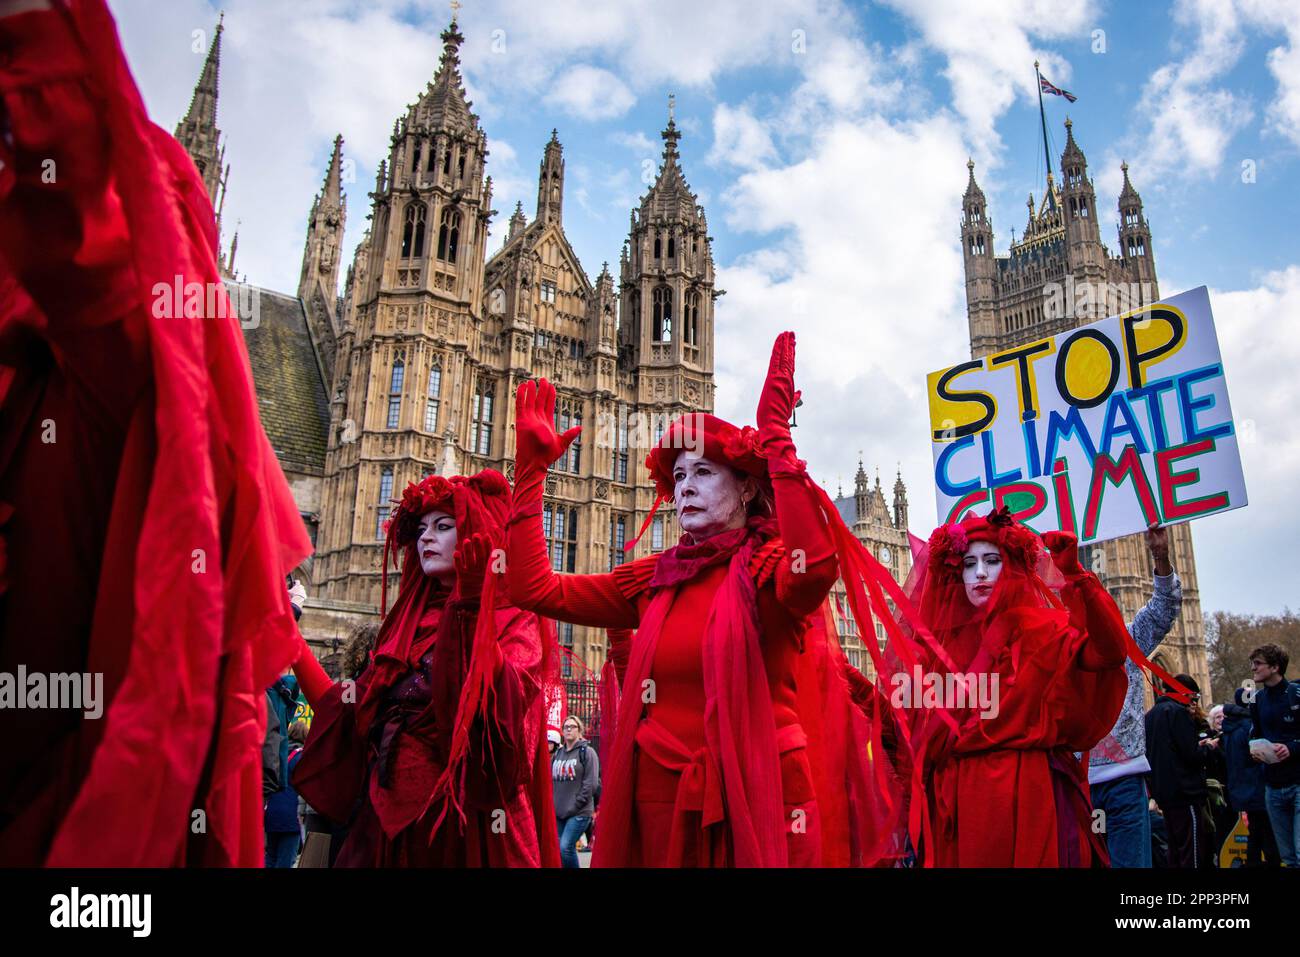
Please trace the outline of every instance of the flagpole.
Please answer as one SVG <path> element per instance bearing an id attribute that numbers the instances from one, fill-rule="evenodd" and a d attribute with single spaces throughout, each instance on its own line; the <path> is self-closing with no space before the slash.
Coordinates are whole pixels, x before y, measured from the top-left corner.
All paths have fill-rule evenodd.
<path id="1" fill-rule="evenodd" d="M 1048 179 L 1050 180 L 1052 173 L 1052 166 L 1048 146 L 1044 107 L 1042 97 L 1042 85 L 1041 76 L 1039 72 L 1039 61 L 1035 61 L 1034 65 L 1036 77 L 1036 84 L 1040 109 L 1040 118 L 1042 129 L 1044 152 Z"/>

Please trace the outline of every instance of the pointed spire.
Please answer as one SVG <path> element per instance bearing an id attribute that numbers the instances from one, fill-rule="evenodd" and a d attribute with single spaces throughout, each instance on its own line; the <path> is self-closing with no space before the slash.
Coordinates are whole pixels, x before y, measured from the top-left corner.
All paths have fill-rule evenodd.
<path id="1" fill-rule="evenodd" d="M 518 200 L 515 210 L 508 223 L 508 230 L 506 241 L 508 243 L 514 239 L 517 235 L 525 229 L 527 222 L 526 217 L 522 208 L 522 202 Z"/>
<path id="2" fill-rule="evenodd" d="M 975 179 L 974 172 L 975 165 L 972 158 L 968 158 L 968 182 L 966 190 L 964 194 L 964 199 L 969 200 L 978 198 L 982 203 L 985 199 L 985 195 Z"/>
<path id="3" fill-rule="evenodd" d="M 460 70 L 459 49 L 464 39 L 454 18 L 440 36 L 444 46 L 437 73 L 415 109 L 416 115 L 423 114 L 429 126 L 474 126 L 474 118 L 469 109 L 471 105 L 467 98 Z"/>
<path id="4" fill-rule="evenodd" d="M 675 108 L 675 94 L 670 94 L 668 99 L 669 107 L 669 117 L 667 127 L 660 133 L 665 142 L 664 156 L 665 164 L 671 159 L 675 164 L 678 154 L 677 145 L 681 136 L 677 129 L 674 116 Z"/>
<path id="5" fill-rule="evenodd" d="M 223 178 L 224 150 L 221 133 L 217 126 L 218 89 L 221 42 L 224 13 L 219 21 L 186 115 L 178 124 L 174 135 L 192 158 L 205 186 L 214 209 L 219 209 L 223 199 Z M 221 215 L 218 211 L 217 217 L 219 229 Z"/>
<path id="6" fill-rule="evenodd" d="M 1063 169 L 1066 160 L 1070 158 L 1077 158 L 1086 163 L 1083 152 L 1074 139 L 1072 132 L 1072 121 L 1068 116 L 1065 120 L 1065 125 L 1067 136 L 1066 144 L 1062 153 L 1062 159 Z"/>
<path id="7" fill-rule="evenodd" d="M 183 129 L 188 130 L 202 129 L 215 130 L 216 126 L 221 39 L 224 28 L 224 13 L 221 13 L 198 83 L 195 88 L 187 114 L 177 127 L 176 136 L 181 139 Z"/>
<path id="8" fill-rule="evenodd" d="M 561 222 L 564 178 L 564 167 L 563 148 L 558 139 L 558 132 L 553 128 L 551 137 L 545 147 L 539 170 L 538 195 L 535 220 L 543 223 Z"/>
<path id="9" fill-rule="evenodd" d="M 1140 196 L 1130 181 L 1128 173 L 1129 168 L 1127 162 L 1123 160 L 1121 167 L 1123 178 L 1123 185 L 1119 197 L 1119 202 L 1121 206 L 1135 204 L 1141 206 L 1141 201 Z"/>
<path id="10" fill-rule="evenodd" d="M 338 134 L 335 138 L 333 152 L 326 173 L 321 195 L 321 202 L 335 207 L 342 205 L 342 188 L 341 184 L 342 170 L 342 161 L 341 150 L 343 142 L 342 134 Z"/>

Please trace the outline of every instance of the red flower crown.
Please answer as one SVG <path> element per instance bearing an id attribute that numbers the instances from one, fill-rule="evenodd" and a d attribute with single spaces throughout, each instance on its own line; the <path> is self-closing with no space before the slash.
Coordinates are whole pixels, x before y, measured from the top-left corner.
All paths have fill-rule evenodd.
<path id="1" fill-rule="evenodd" d="M 930 570 L 959 576 L 964 556 L 972 541 L 987 541 L 997 545 L 1005 558 L 1029 570 L 1036 565 L 1042 546 L 1038 535 L 1011 517 L 1008 507 L 1004 506 L 983 517 L 970 513 L 962 522 L 942 525 L 933 532 L 928 542 Z"/>

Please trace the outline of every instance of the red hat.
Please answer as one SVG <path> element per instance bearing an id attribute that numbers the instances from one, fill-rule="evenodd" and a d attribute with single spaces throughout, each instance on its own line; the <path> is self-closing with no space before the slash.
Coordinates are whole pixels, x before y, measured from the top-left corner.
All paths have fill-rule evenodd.
<path id="1" fill-rule="evenodd" d="M 646 464 L 661 500 L 672 501 L 674 496 L 673 468 L 680 453 L 685 450 L 699 457 L 728 465 L 760 480 L 765 484 L 770 480 L 767 462 L 761 450 L 757 430 L 749 426 L 739 428 L 711 414 L 698 412 L 684 414 L 672 422 L 660 440 L 647 456 Z"/>
<path id="2" fill-rule="evenodd" d="M 929 540 L 929 565 L 931 570 L 959 575 L 965 553 L 972 541 L 985 541 L 996 545 L 1007 559 L 1027 568 L 1034 568 L 1041 548 L 1040 539 L 1032 530 L 1012 518 L 1005 506 L 984 516 L 970 513 L 959 523 L 951 523 L 941 526 L 934 531 Z"/>
<path id="3" fill-rule="evenodd" d="M 387 611 L 386 599 L 389 556 L 416 541 L 419 535 L 419 520 L 430 511 L 443 510 L 455 519 L 460 541 L 478 533 L 489 534 L 494 546 L 500 546 L 504 538 L 504 529 L 511 510 L 511 493 L 509 484 L 501 473 L 488 469 L 469 477 L 457 475 L 449 478 L 431 474 L 418 483 L 409 483 L 400 501 L 385 525 L 385 542 L 382 562 L 381 609 Z M 413 550 L 408 552 L 405 563 L 413 569 L 416 560 Z M 404 581 L 413 580 L 415 576 L 404 572 Z"/>

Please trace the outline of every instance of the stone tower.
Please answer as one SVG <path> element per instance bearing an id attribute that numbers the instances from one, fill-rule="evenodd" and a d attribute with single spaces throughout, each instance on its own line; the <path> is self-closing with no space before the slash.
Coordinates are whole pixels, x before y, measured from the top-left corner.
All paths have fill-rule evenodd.
<path id="1" fill-rule="evenodd" d="M 443 470 L 449 460 L 457 472 L 474 469 L 474 458 L 500 457 L 505 443 L 496 422 L 498 392 L 495 377 L 477 375 L 482 319 L 482 283 L 492 184 L 482 176 L 487 142 L 466 97 L 459 69 L 459 48 L 464 39 L 454 21 L 442 34 L 443 52 L 437 74 L 417 100 L 394 125 L 388 158 L 381 166 L 372 199 L 370 232 L 357 250 L 350 273 L 333 373 L 331 427 L 325 470 L 323 520 L 318 545 L 316 584 L 327 599 L 378 605 L 383 524 L 406 483 Z"/>
<path id="2" fill-rule="evenodd" d="M 581 424 L 583 433 L 546 479 L 543 524 L 554 569 L 565 572 L 606 572 L 625 560 L 676 544 L 673 513 L 661 514 L 633 552 L 626 553 L 655 498 L 643 462 L 648 446 L 672 415 L 713 408 L 713 267 L 703 211 L 685 183 L 677 152 L 679 136 L 670 116 L 663 168 L 636 213 L 618 287 L 607 265 L 591 280 L 564 232 L 564 151 L 556 130 L 542 148 L 535 218 L 530 223 L 520 203 L 509 218 L 502 247 L 486 257 L 492 181 L 484 176 L 487 139 L 465 95 L 458 62 L 462 36 L 454 21 L 442 35 L 443 53 L 434 80 L 393 128 L 389 154 L 380 164 L 371 196 L 370 227 L 347 270 L 335 331 L 320 521 L 310 597 L 301 625 L 316 643 L 339 635 L 338 621 L 372 617 L 379 606 L 383 525 L 406 484 L 430 474 L 468 474 L 491 467 L 513 477 L 514 393 L 524 379 L 546 376 L 557 388 L 557 428 Z M 300 295 L 330 302 L 344 218 L 338 179 L 342 145 L 338 143 L 309 224 Z M 566 674 L 600 668 L 608 645 L 603 631 L 558 622 Z M 319 346 L 328 339 L 327 323 L 311 321 L 312 340 Z M 619 292 L 637 292 L 644 322 Z M 658 303 L 659 334 L 648 324 L 653 303 Z M 398 584 L 390 571 L 390 602 Z M 337 232 L 329 212 L 337 208 Z"/>
<path id="3" fill-rule="evenodd" d="M 620 361 L 637 371 L 640 381 L 640 402 L 653 405 L 670 417 L 692 409 L 712 408 L 713 386 L 714 267 L 704 210 L 687 184 L 681 168 L 678 147 L 681 136 L 673 118 L 671 100 L 668 125 L 661 133 L 665 146 L 657 178 L 631 217 L 629 235 L 620 266 Z"/>
<path id="4" fill-rule="evenodd" d="M 224 140 L 217 123 L 218 88 L 223 16 L 217 26 L 187 112 L 178 124 L 174 135 L 192 158 L 206 188 L 216 216 L 218 237 L 221 233 L 221 218 L 229 169 L 224 163 Z"/>
<path id="5" fill-rule="evenodd" d="M 308 219 L 307 233 L 297 297 L 303 302 L 312 336 L 322 361 L 327 382 L 333 380 L 339 306 L 338 281 L 346 219 L 346 199 L 342 193 L 342 135 L 336 139 L 321 191 L 314 200 Z"/>
<path id="6" fill-rule="evenodd" d="M 1129 179 L 1127 163 L 1123 165 L 1124 185 L 1118 200 L 1120 256 L 1113 255 L 1101 241 L 1095 188 L 1087 173 L 1087 158 L 1073 137 L 1072 123 L 1066 119 L 1066 145 L 1060 157 L 1063 183 L 1058 187 L 1049 174 L 1045 196 L 1037 207 L 1031 194 L 1028 219 L 1021 240 L 1012 242 L 1008 254 L 995 256 L 984 194 L 974 178 L 973 162 L 963 204 L 961 227 L 967 294 L 968 324 L 972 358 L 979 358 L 1129 310 L 1159 298 L 1150 231 L 1139 196 Z M 1190 525 L 1186 522 L 1170 527 L 1171 561 L 1183 584 L 1182 614 L 1155 657 L 1168 671 L 1189 673 L 1205 688 L 1209 687 L 1204 631 Z M 1115 598 L 1128 623 L 1151 596 L 1152 568 L 1142 535 L 1134 535 L 1083 548 L 1083 558 Z M 1076 304 L 1074 309 L 1059 309 L 1061 302 Z"/>
<path id="7" fill-rule="evenodd" d="M 893 488 L 892 510 L 885 497 L 878 472 L 873 485 L 860 458 L 852 496 L 837 495 L 833 501 L 841 517 L 854 535 L 901 585 L 911 573 L 912 557 L 908 539 L 906 487 L 898 471 Z M 870 677 L 874 677 L 874 664 L 851 615 L 843 582 L 838 579 L 831 594 L 840 611 L 836 619 L 840 643 L 849 662 Z M 878 645 L 882 645 L 885 639 L 883 626 L 877 621 L 875 639 Z"/>

